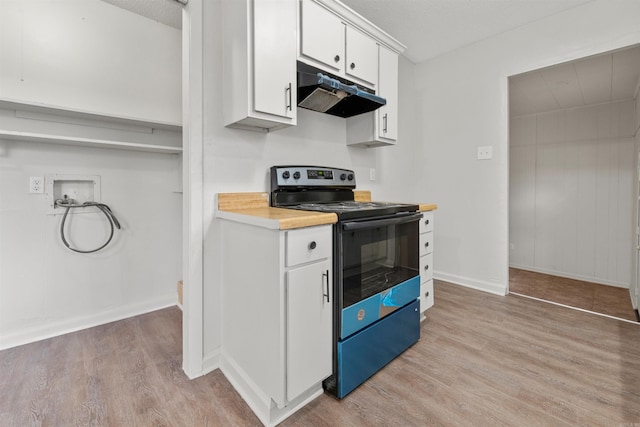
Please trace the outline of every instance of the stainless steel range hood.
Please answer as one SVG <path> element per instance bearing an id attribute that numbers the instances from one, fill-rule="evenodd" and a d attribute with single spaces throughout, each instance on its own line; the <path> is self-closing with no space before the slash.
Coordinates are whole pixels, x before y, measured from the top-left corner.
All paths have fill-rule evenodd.
<path id="1" fill-rule="evenodd" d="M 374 91 L 357 85 L 353 83 L 322 71 L 306 64 L 298 62 L 297 66 L 298 78 L 298 106 L 304 108 L 345 118 L 372 111 L 386 104 L 386 99 L 376 95 Z"/>

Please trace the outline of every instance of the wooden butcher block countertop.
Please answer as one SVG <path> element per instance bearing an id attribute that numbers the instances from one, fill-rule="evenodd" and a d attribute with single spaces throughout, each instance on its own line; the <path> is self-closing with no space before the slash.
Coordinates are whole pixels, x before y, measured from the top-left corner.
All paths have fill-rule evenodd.
<path id="1" fill-rule="evenodd" d="M 419 210 L 420 212 L 436 210 L 437 208 L 437 204 L 419 204 Z"/>
<path id="2" fill-rule="evenodd" d="M 267 228 L 285 230 L 320 225 L 337 223 L 337 215 L 333 213 L 316 212 L 269 207 L 269 193 L 220 193 L 217 197 L 217 209 L 216 216 L 222 218 L 250 224 Z"/>
<path id="3" fill-rule="evenodd" d="M 217 204 L 216 217 L 246 223 L 267 228 L 285 230 L 320 225 L 337 223 L 337 215 L 333 213 L 317 212 L 269 207 L 269 194 L 262 192 L 248 192 L 246 193 L 218 193 L 217 198 Z M 355 191 L 354 197 L 356 201 L 364 202 L 371 201 L 371 191 Z M 419 204 L 419 212 L 428 211 L 438 209 L 436 204 Z"/>
<path id="4" fill-rule="evenodd" d="M 355 201 L 362 202 L 372 202 L 371 192 L 362 190 L 354 190 L 354 197 Z M 419 206 L 418 210 L 421 212 L 436 210 L 437 208 L 437 204 L 418 204 Z"/>

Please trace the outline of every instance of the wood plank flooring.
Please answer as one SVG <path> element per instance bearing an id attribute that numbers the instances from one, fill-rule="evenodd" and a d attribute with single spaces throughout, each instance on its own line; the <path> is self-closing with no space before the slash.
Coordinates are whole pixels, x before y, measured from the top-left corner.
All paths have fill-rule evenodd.
<path id="1" fill-rule="evenodd" d="M 628 289 L 604 285 L 513 268 L 509 268 L 509 291 L 524 295 L 604 314 L 632 321 L 637 321 Z"/>
<path id="2" fill-rule="evenodd" d="M 512 295 L 500 297 L 437 281 L 435 285 L 435 306 L 427 312 L 427 320 L 423 323 L 421 340 L 342 401 L 323 395 L 285 421 L 282 426 L 555 426 L 596 425 L 625 426 L 640 422 L 640 326 Z M 181 370 L 181 311 L 172 308 L 0 352 L 0 426 L 257 426 L 261 424 L 218 370 L 190 382 Z"/>

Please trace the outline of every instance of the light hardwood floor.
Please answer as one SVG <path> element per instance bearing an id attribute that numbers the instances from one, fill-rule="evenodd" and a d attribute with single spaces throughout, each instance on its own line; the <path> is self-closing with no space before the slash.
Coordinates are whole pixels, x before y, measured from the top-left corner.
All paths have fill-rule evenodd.
<path id="1" fill-rule="evenodd" d="M 612 316 L 631 321 L 638 321 L 632 305 L 630 294 L 628 289 L 604 285 L 513 268 L 509 268 L 509 290 L 520 294 Z"/>
<path id="2" fill-rule="evenodd" d="M 435 282 L 435 306 L 427 312 L 427 320 L 423 323 L 421 340 L 342 401 L 323 395 L 284 422 L 282 426 L 563 426 L 626 426 L 640 422 L 640 326 L 511 295 L 500 297 L 441 282 Z M 46 425 L 51 426 L 93 425 L 120 426 L 256 426 L 260 423 L 218 370 L 190 382 L 181 371 L 181 312 L 175 307 L 95 328 L 0 352 L 0 426 Z"/>

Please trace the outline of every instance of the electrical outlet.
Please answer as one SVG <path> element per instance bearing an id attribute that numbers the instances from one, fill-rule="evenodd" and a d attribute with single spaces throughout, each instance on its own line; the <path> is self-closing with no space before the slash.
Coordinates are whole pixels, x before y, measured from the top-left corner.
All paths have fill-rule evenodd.
<path id="1" fill-rule="evenodd" d="M 478 146 L 477 149 L 477 159 L 480 160 L 487 160 L 492 159 L 492 146 Z"/>
<path id="2" fill-rule="evenodd" d="M 44 194 L 44 177 L 40 176 L 32 176 L 31 178 L 30 176 L 29 187 L 29 193 L 32 194 Z"/>
<path id="3" fill-rule="evenodd" d="M 370 168 L 370 181 L 375 181 L 376 179 L 376 169 L 374 168 Z"/>

